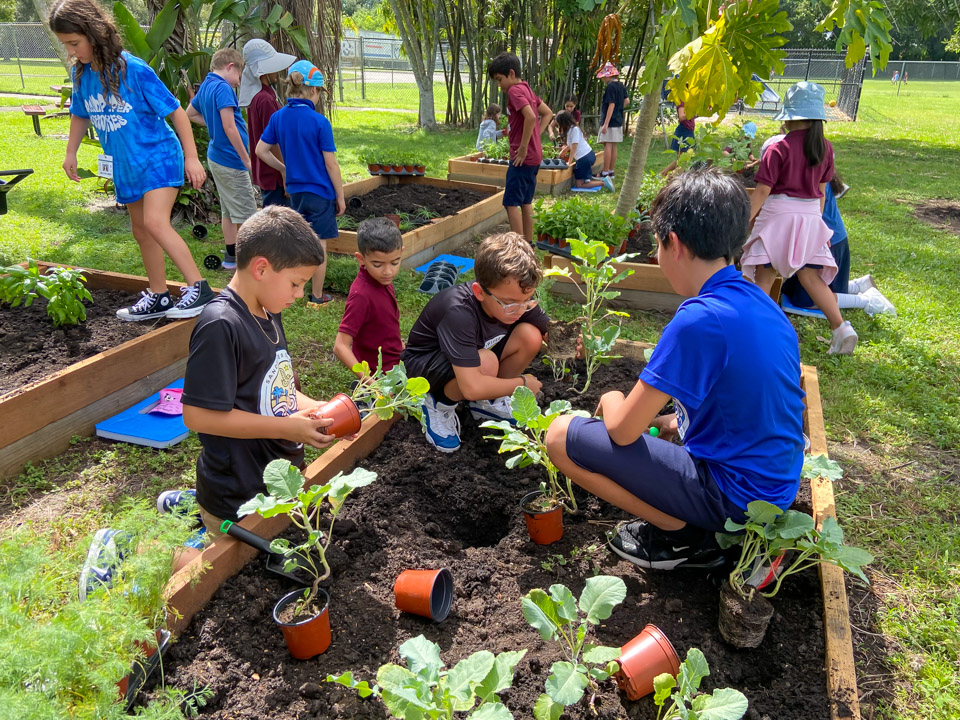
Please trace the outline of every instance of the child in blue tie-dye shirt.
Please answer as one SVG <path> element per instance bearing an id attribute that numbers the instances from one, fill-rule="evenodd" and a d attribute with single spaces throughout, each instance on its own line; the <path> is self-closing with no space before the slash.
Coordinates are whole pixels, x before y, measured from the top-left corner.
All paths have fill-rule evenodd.
<path id="1" fill-rule="evenodd" d="M 183 318 L 196 316 L 214 296 L 201 274 L 186 244 L 170 223 L 170 214 L 185 175 L 196 189 L 205 182 L 205 172 L 199 161 L 189 119 L 179 103 L 147 64 L 123 50 L 114 23 L 94 0 L 59 0 L 50 12 L 49 25 L 74 60 L 70 134 L 63 169 L 72 180 L 77 181 L 77 150 L 89 126 L 93 124 L 105 155 L 112 159 L 112 172 L 117 201 L 127 206 L 134 236 L 139 245 L 150 285 L 136 304 L 116 312 L 121 321 L 141 321 L 160 317 Z M 169 256 L 188 283 L 175 303 L 167 290 L 164 253 Z M 165 119 L 169 118 L 177 132 L 172 131 Z"/>

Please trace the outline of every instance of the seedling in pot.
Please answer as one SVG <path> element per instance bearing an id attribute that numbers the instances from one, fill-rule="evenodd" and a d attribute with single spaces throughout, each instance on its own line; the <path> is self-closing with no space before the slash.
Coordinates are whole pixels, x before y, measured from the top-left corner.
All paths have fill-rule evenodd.
<path id="1" fill-rule="evenodd" d="M 595 715 L 594 701 L 600 684 L 620 669 L 615 660 L 620 656 L 621 648 L 595 645 L 586 641 L 590 625 L 597 625 L 611 616 L 613 609 L 626 597 L 626 586 L 621 578 L 610 576 L 596 576 L 588 579 L 578 602 L 568 588 L 560 584 L 551 585 L 548 592 L 541 589 L 531 590 L 521 602 L 524 617 L 540 634 L 543 640 L 557 640 L 566 659 L 554 662 L 545 685 L 545 693 L 538 698 L 533 712 L 535 720 L 557 720 L 567 706 L 577 703 L 589 692 L 588 701 L 591 712 Z"/>
<path id="2" fill-rule="evenodd" d="M 687 653 L 686 659 L 681 663 L 679 673 L 676 678 L 668 673 L 659 674 L 654 680 L 654 702 L 658 709 L 657 719 L 672 720 L 679 718 L 719 720 L 740 720 L 749 708 L 747 698 L 737 690 L 729 688 L 718 689 L 710 693 L 698 693 L 699 687 L 703 679 L 710 674 L 709 667 L 705 657 L 699 649 L 691 648 Z"/>
<path id="3" fill-rule="evenodd" d="M 270 462 L 265 469 L 263 480 L 270 495 L 261 493 L 241 506 L 238 511 L 239 518 L 254 513 L 266 518 L 288 513 L 293 524 L 307 535 L 301 543 L 295 544 L 284 538 L 273 539 L 270 546 L 272 551 L 283 555 L 286 559 L 284 570 L 291 573 L 296 567 L 308 573 L 312 579 L 312 585 L 304 590 L 303 595 L 294 608 L 294 616 L 299 617 L 309 608 L 321 581 L 329 577 L 331 572 L 326 556 L 333 539 L 333 527 L 346 499 L 352 491 L 370 484 L 377 478 L 377 474 L 359 467 L 346 475 L 340 472 L 327 483 L 304 488 L 305 476 L 287 460 L 278 459 Z M 325 500 L 329 509 L 329 525 L 321 512 Z"/>
<path id="4" fill-rule="evenodd" d="M 546 510 L 561 506 L 570 513 L 576 511 L 577 505 L 573 495 L 572 484 L 568 478 L 561 484 L 558 470 L 549 459 L 545 444 L 546 433 L 552 422 L 562 415 L 570 414 L 587 417 L 587 412 L 572 410 L 571 404 L 565 400 L 556 400 L 552 402 L 546 412 L 542 413 L 533 392 L 525 386 L 517 387 L 512 396 L 512 413 L 516 426 L 505 420 L 483 422 L 480 427 L 499 430 L 499 434 L 485 435 L 485 439 L 500 440 L 499 454 L 520 451 L 505 461 L 508 468 L 521 468 L 536 464 L 543 466 L 547 474 L 547 481 L 540 484 L 541 497 L 537 501 L 541 504 L 535 510 Z"/>
<path id="5" fill-rule="evenodd" d="M 464 717 L 476 720 L 510 720 L 514 717 L 497 695 L 512 686 L 515 667 L 525 654 L 526 650 L 504 652 L 497 655 L 485 650 L 481 650 L 462 660 L 452 668 L 446 669 L 440 655 L 440 647 L 421 635 L 404 642 L 399 648 L 399 653 L 408 667 L 391 664 L 382 665 L 377 672 L 377 683 L 371 686 L 367 681 L 357 681 L 351 672 L 345 672 L 339 676 L 327 675 L 326 681 L 337 683 L 356 690 L 362 699 L 371 696 L 381 699 L 392 717 L 407 720 L 421 720 L 425 718 L 441 718 L 452 720 L 454 713 L 467 713 Z"/>

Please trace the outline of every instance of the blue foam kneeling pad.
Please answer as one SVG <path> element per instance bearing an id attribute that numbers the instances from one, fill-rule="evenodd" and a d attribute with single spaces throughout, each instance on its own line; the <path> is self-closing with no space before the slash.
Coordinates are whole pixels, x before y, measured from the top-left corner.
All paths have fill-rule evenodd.
<path id="1" fill-rule="evenodd" d="M 173 446 L 183 440 L 190 433 L 183 422 L 182 415 L 178 416 L 148 413 L 159 403 L 159 393 L 152 393 L 148 398 L 114 416 L 96 424 L 96 435 L 103 438 L 161 449 Z M 184 380 L 180 379 L 164 387 L 183 388 Z"/>
<path id="2" fill-rule="evenodd" d="M 792 304 L 785 294 L 781 294 L 780 304 L 784 312 L 801 316 L 818 318 L 822 319 L 826 319 L 826 316 L 821 311 L 814 307 L 808 308 L 799 307 Z"/>
<path id="3" fill-rule="evenodd" d="M 592 193 L 594 192 L 598 192 L 603 189 L 603 186 L 599 186 L 590 188 L 582 188 L 573 186 L 570 188 L 571 192 L 588 192 Z"/>
<path id="4" fill-rule="evenodd" d="M 442 254 L 414 269 L 418 272 L 426 272 L 429 267 L 434 263 L 438 261 L 443 261 L 451 264 L 457 266 L 461 273 L 467 272 L 473 269 L 474 265 L 474 260 L 470 258 L 466 258 L 458 256 L 446 254 Z"/>

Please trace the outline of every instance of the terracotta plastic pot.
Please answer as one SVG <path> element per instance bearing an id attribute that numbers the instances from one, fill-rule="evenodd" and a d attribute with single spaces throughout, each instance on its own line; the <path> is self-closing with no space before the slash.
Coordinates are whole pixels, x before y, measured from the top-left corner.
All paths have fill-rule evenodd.
<path id="1" fill-rule="evenodd" d="M 303 588 L 293 591 L 284 596 L 276 603 L 273 613 L 273 619 L 281 630 L 291 655 L 297 659 L 305 660 L 327 651 L 331 641 L 331 632 L 329 616 L 329 595 L 322 589 L 318 588 L 315 602 L 323 606 L 319 613 L 294 623 L 284 623 L 279 618 L 280 613 L 288 606 L 298 601 L 303 595 Z"/>
<path id="2" fill-rule="evenodd" d="M 478 156 L 470 156 L 469 160 L 472 162 L 478 162 L 481 158 Z"/>
<path id="3" fill-rule="evenodd" d="M 421 174 L 425 174 L 425 165 L 416 165 L 415 167 L 415 171 Z"/>
<path id="4" fill-rule="evenodd" d="M 659 265 L 658 255 L 648 255 L 647 258 L 647 263 L 650 264 L 655 265 Z"/>
<path id="5" fill-rule="evenodd" d="M 382 167 L 378 164 L 371 163 L 369 164 L 368 165 L 368 169 L 370 173 L 376 173 L 380 171 L 380 167 Z"/>
<path id="6" fill-rule="evenodd" d="M 558 244 L 560 249 L 564 249 L 568 247 L 568 243 L 567 239 L 563 238 L 558 239 Z"/>
<path id="7" fill-rule="evenodd" d="M 162 629 L 156 629 L 156 644 L 151 644 L 141 641 L 135 641 L 133 644 L 144 652 L 146 660 L 150 660 L 157 652 L 162 642 Z M 129 689 L 130 674 L 128 672 L 117 684 L 120 698 L 125 700 Z"/>
<path id="8" fill-rule="evenodd" d="M 536 498 L 541 496 L 540 491 L 535 491 L 523 497 L 521 501 L 521 507 L 531 540 L 537 544 L 546 545 L 559 541 L 563 535 L 563 509 L 561 505 L 546 511 L 529 511 L 526 506 Z"/>
<path id="9" fill-rule="evenodd" d="M 324 434 L 340 437 L 353 434 L 359 431 L 361 427 L 361 418 L 358 408 L 351 398 L 345 394 L 338 392 L 331 400 L 314 411 L 311 415 L 318 417 L 333 418 L 335 422 L 323 429 Z"/>
<path id="10" fill-rule="evenodd" d="M 402 172 L 403 170 L 403 166 L 401 165 L 393 164 L 392 168 L 394 172 Z"/>
<path id="11" fill-rule="evenodd" d="M 402 611 L 422 616 L 440 623 L 449 615 L 453 599 L 453 580 L 450 571 L 446 569 L 437 570 L 406 570 L 399 575 L 394 586 L 395 606 Z"/>
<path id="12" fill-rule="evenodd" d="M 637 700 L 653 692 L 653 681 L 659 674 L 668 673 L 675 676 L 679 673 L 680 663 L 675 649 L 664 633 L 654 625 L 648 623 L 638 635 L 621 648 L 621 656 L 617 659 L 620 669 L 615 676 L 618 685 L 626 694 L 629 700 Z"/>
<path id="13" fill-rule="evenodd" d="M 548 243 L 548 236 L 544 233 L 539 233 L 537 236 L 537 241 L 541 243 Z"/>
<path id="14" fill-rule="evenodd" d="M 404 171 L 410 173 L 414 172 L 415 168 L 415 166 L 411 164 L 412 165 L 404 165 L 403 167 Z"/>

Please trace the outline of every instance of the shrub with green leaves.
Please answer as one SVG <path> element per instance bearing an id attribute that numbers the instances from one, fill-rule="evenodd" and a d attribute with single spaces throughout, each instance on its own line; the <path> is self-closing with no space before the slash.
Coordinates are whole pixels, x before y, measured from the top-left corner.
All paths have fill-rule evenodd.
<path id="1" fill-rule="evenodd" d="M 672 720 L 679 718 L 683 720 L 740 720 L 748 709 L 748 702 L 745 696 L 737 690 L 729 688 L 718 689 L 710 693 L 698 693 L 702 680 L 710 674 L 709 667 L 705 657 L 699 649 L 691 647 L 682 663 L 677 677 L 665 672 L 654 679 L 654 702 L 658 709 L 657 719 Z"/>
<path id="2" fill-rule="evenodd" d="M 626 586 L 621 578 L 610 576 L 597 576 L 587 580 L 579 601 L 575 600 L 570 590 L 561 584 L 553 584 L 546 593 L 543 589 L 533 589 L 522 599 L 522 609 L 525 619 L 539 632 L 542 639 L 558 641 L 565 658 L 552 663 L 551 672 L 545 684 L 545 693 L 539 697 L 534 708 L 535 720 L 558 720 L 565 707 L 578 702 L 589 692 L 588 701 L 591 710 L 595 715 L 594 700 L 600 684 L 620 669 L 615 660 L 621 655 L 621 648 L 595 645 L 586 641 L 590 625 L 596 625 L 610 617 L 614 608 L 623 601 L 626 595 Z"/>
<path id="3" fill-rule="evenodd" d="M 577 260 L 576 271 L 579 276 L 579 282 L 576 286 L 584 297 L 583 312 L 581 318 L 586 380 L 580 393 L 585 392 L 589 387 L 597 367 L 622 356 L 611 354 L 620 333 L 619 319 L 629 317 L 627 313 L 610 309 L 601 315 L 602 303 L 619 297 L 620 291 L 609 288 L 634 273 L 632 269 L 618 271 L 614 264 L 623 262 L 632 256 L 626 255 L 610 258 L 608 246 L 604 242 L 590 241 L 581 233 L 579 239 L 570 239 L 571 255 Z M 545 268 L 544 276 L 555 276 L 572 277 L 568 268 Z M 602 323 L 609 318 L 618 318 L 618 322 L 601 327 Z"/>
<path id="4" fill-rule="evenodd" d="M 325 556 L 333 540 L 333 527 L 346 499 L 352 491 L 376 481 L 377 473 L 356 467 L 350 474 L 339 473 L 324 484 L 305 488 L 305 476 L 287 460 L 278 459 L 270 462 L 264 470 L 264 483 L 270 495 L 258 494 L 239 508 L 238 518 L 255 513 L 265 518 L 288 513 L 292 523 L 307 535 L 300 544 L 294 544 L 284 538 L 274 539 L 270 545 L 271 551 L 283 555 L 286 559 L 284 569 L 288 573 L 298 568 L 309 574 L 313 581 L 295 607 L 295 615 L 299 615 L 310 605 L 320 582 L 330 576 L 331 570 Z M 325 500 L 329 511 L 329 524 L 321 511 Z"/>
<path id="5" fill-rule="evenodd" d="M 555 200 L 549 205 L 545 202 L 545 198 L 540 198 L 534 203 L 535 215 L 535 231 L 536 235 L 545 234 L 558 239 L 577 238 L 581 232 L 588 240 L 603 242 L 612 248 L 619 248 L 623 241 L 627 236 L 632 225 L 629 219 L 611 213 L 603 207 L 595 203 L 579 197 Z"/>
<path id="6" fill-rule="evenodd" d="M 749 582 L 755 569 L 770 567 L 775 558 L 789 552 L 789 564 L 782 565 L 773 588 L 767 592 L 760 592 L 767 598 L 777 594 L 785 578 L 824 562 L 834 564 L 853 574 L 865 582 L 869 582 L 861 567 L 873 561 L 873 556 L 867 551 L 843 544 L 843 532 L 834 516 L 824 517 L 820 530 L 816 529 L 813 518 L 805 513 L 793 510 L 784 511 L 772 504 L 762 501 L 748 503 L 745 524 L 737 523 L 728 518 L 725 524 L 726 533 L 717 533 L 717 541 L 723 549 L 738 545 L 742 546 L 740 558 L 729 576 L 729 584 L 743 598 L 751 600 L 757 590 Z M 835 464 L 820 469 L 825 459 L 819 460 L 808 455 L 804 465 L 806 474 L 814 473 L 814 478 L 825 472 L 836 473 L 840 468 Z"/>
<path id="7" fill-rule="evenodd" d="M 366 361 L 355 364 L 352 369 L 354 373 L 360 374 L 366 379 L 358 383 L 350 396 L 357 405 L 368 405 L 381 420 L 388 420 L 397 412 L 405 418 L 414 417 L 423 423 L 423 412 L 422 408 L 425 396 L 430 390 L 429 381 L 422 377 L 408 378 L 402 361 L 389 370 L 382 371 L 382 351 L 378 356 L 377 369 L 373 372 Z"/>
<path id="8" fill-rule="evenodd" d="M 482 422 L 481 427 L 500 431 L 500 435 L 484 435 L 485 439 L 500 440 L 499 454 L 520 451 L 505 461 L 508 468 L 521 468 L 536 464 L 542 465 L 547 472 L 547 481 L 540 484 L 544 511 L 559 506 L 570 512 L 576 511 L 577 505 L 573 495 L 571 482 L 567 477 L 565 486 L 559 481 L 559 471 L 549 458 L 545 444 L 546 433 L 552 423 L 560 416 L 569 414 L 587 417 L 588 413 L 581 411 L 573 411 L 570 403 L 565 400 L 556 400 L 552 402 L 546 412 L 542 412 L 532 391 L 526 385 L 515 388 L 511 398 L 512 415 L 516 422 L 515 426 L 505 420 Z"/>
<path id="9" fill-rule="evenodd" d="M 378 670 L 376 684 L 371 687 L 367 681 L 356 681 L 349 671 L 338 676 L 328 675 L 325 680 L 355 689 L 362 698 L 380 697 L 392 717 L 404 720 L 420 720 L 428 718 L 453 720 L 454 713 L 468 713 L 463 716 L 476 720 L 511 720 L 514 716 L 500 700 L 497 694 L 512 686 L 515 667 L 527 650 L 503 652 L 497 655 L 483 649 L 462 660 L 452 668 L 446 669 L 440 655 L 440 647 L 421 635 L 404 642 L 398 650 L 408 667 L 391 664 L 382 665 Z"/>
<path id="10" fill-rule="evenodd" d="M 56 326 L 78 324 L 86 319 L 86 309 L 82 301 L 92 301 L 92 296 L 85 286 L 86 279 L 82 270 L 62 267 L 52 267 L 42 274 L 36 261 L 30 258 L 26 267 L 15 265 L 0 269 L 0 300 L 17 308 L 21 303 L 28 308 L 38 296 L 47 299 L 47 314 Z"/>
<path id="11" fill-rule="evenodd" d="M 507 160 L 510 156 L 509 138 L 504 137 L 494 141 L 483 142 L 483 155 L 489 159 L 500 160 Z"/>

